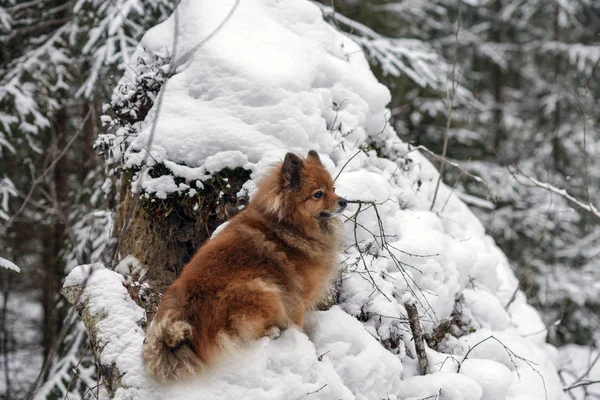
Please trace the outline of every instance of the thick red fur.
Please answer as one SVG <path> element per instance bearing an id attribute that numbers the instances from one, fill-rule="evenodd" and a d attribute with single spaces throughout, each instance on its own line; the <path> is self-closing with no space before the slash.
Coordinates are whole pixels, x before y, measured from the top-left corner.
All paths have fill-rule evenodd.
<path id="1" fill-rule="evenodd" d="M 314 308 L 325 296 L 336 270 L 337 256 L 341 242 L 340 221 L 334 217 L 346 207 L 346 201 L 334 193 L 332 176 L 322 166 L 317 152 L 311 151 L 305 159 L 288 152 L 282 164 L 276 167 L 259 183 L 257 191 L 245 210 L 236 215 L 220 233 L 205 243 L 185 267 L 180 277 L 167 289 L 152 326 L 148 330 L 143 352 L 146 371 L 158 381 L 165 383 L 187 378 L 199 372 L 227 349 L 264 336 L 274 337 L 278 331 L 291 326 L 302 327 L 306 312 Z"/>

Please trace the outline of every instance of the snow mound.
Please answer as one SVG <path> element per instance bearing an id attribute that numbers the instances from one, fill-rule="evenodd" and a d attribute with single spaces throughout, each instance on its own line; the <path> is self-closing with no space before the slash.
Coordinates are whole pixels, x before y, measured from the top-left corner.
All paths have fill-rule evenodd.
<path id="1" fill-rule="evenodd" d="M 192 399 L 200 393 L 204 399 L 294 399 L 309 395 L 316 399 L 355 399 L 394 398 L 399 382 L 396 378 L 402 371 L 402 365 L 399 359 L 387 351 L 365 331 L 360 323 L 336 307 L 331 310 L 317 313 L 313 326 L 312 342 L 305 334 L 293 329 L 285 330 L 275 341 L 264 338 L 234 354 L 226 355 L 219 363 L 195 380 L 168 387 L 159 387 L 147 377 L 142 364 L 142 343 L 145 336 L 140 324 L 145 318 L 144 311 L 132 300 L 123 284 L 124 277 L 97 264 L 76 267 L 68 276 L 65 286 L 84 285 L 84 290 L 79 301 L 85 302 L 92 317 L 98 319 L 96 327 L 100 361 L 106 365 L 114 365 L 121 374 L 120 380 L 122 385 L 115 394 L 115 399 Z"/>
<path id="2" fill-rule="evenodd" d="M 302 154 L 315 149 L 336 180 L 337 192 L 353 201 L 345 214 L 346 249 L 342 258 L 344 267 L 339 286 L 339 307 L 316 315 L 309 339 L 302 333 L 291 330 L 272 342 L 261 340 L 233 361 L 226 362 L 210 379 L 202 377 L 186 385 L 156 389 L 144 379 L 139 355 L 143 334 L 132 325 L 128 329 L 131 356 L 126 366 L 130 384 L 149 398 L 163 390 L 162 398 L 258 398 L 313 398 L 402 399 L 425 398 L 454 399 L 559 399 L 564 397 L 556 371 L 555 350 L 545 343 L 546 329 L 534 309 L 527 305 L 506 258 L 457 194 L 443 184 L 437 189 L 439 173 L 420 153 L 401 142 L 387 121 L 390 92 L 375 79 L 358 45 L 323 21 L 319 7 L 305 0 L 242 0 L 224 26 L 212 39 L 198 46 L 230 14 L 235 1 L 182 0 L 174 15 L 145 34 L 135 58 L 169 58 L 174 71 L 162 89 L 160 107 L 156 104 L 132 136 L 126 136 L 128 147 L 122 155 L 125 167 L 130 169 L 146 195 L 161 198 L 174 194 L 196 195 L 190 185 L 207 179 L 223 168 L 243 168 L 253 173 L 244 188 L 251 194 L 266 169 L 290 151 Z M 417 306 L 423 328 L 432 347 L 428 352 L 431 374 L 419 377 L 412 336 L 409 331 L 404 303 L 409 300 Z M 127 83 L 135 81 L 135 65 L 124 76 L 114 96 L 127 92 Z M 151 176 L 143 166 L 161 166 L 167 173 Z M 130 322 L 141 316 L 126 307 Z"/>

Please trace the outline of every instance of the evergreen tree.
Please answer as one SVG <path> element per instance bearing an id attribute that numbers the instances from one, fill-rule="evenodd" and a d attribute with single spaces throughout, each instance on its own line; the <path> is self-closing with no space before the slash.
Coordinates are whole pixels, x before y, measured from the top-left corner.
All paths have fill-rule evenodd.
<path id="1" fill-rule="evenodd" d="M 62 320 L 66 313 L 64 307 L 57 307 L 58 293 L 66 272 L 75 265 L 95 261 L 108 253 L 104 251 L 112 224 L 110 214 L 101 210 L 106 209 L 103 186 L 105 178 L 103 167 L 98 165 L 92 146 L 99 128 L 100 100 L 107 98 L 111 85 L 127 66 L 141 36 L 147 29 L 166 17 L 175 5 L 167 0 L 150 1 L 50 0 L 31 1 L 11 0 L 0 6 L 0 154 L 0 256 L 15 261 L 23 270 L 21 286 L 13 289 L 15 293 L 28 288 L 37 292 L 41 288 L 40 301 L 44 309 L 41 329 L 43 354 L 54 376 L 46 368 L 40 380 L 48 380 L 53 384 L 43 386 L 47 394 L 63 397 L 68 392 L 81 396 L 90 382 L 68 385 L 64 383 L 76 378 L 70 373 L 79 355 L 86 347 L 80 326 L 69 327 L 70 339 L 59 352 L 65 359 L 50 359 L 62 334 Z"/>

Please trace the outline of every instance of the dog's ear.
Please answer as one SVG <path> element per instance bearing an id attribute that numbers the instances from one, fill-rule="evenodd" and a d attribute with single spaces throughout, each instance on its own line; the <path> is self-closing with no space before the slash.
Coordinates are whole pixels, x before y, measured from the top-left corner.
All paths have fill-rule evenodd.
<path id="1" fill-rule="evenodd" d="M 320 164 L 321 164 L 321 161 L 319 156 L 317 152 L 313 150 L 311 150 L 308 152 L 307 159 L 309 159 Z"/>
<path id="2" fill-rule="evenodd" d="M 292 153 L 287 153 L 284 160 L 282 167 L 281 174 L 284 187 L 295 188 L 300 187 L 301 179 L 301 172 L 303 168 L 303 163 L 301 158 L 296 155 Z"/>

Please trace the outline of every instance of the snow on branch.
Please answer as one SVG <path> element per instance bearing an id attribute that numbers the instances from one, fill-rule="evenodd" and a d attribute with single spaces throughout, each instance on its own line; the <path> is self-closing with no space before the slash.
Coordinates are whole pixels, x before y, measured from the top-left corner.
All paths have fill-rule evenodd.
<path id="1" fill-rule="evenodd" d="M 8 221 L 10 219 L 9 214 L 9 203 L 10 197 L 18 195 L 13 182 L 7 177 L 0 178 L 0 220 Z M 0 135 L 0 146 L 2 145 Z"/>
<path id="2" fill-rule="evenodd" d="M 589 74 L 593 68 L 595 63 L 600 57 L 600 45 L 596 44 L 591 45 L 576 43 L 568 43 L 557 41 L 548 41 L 541 43 L 537 41 L 528 44 L 528 49 L 532 51 L 536 49 L 543 53 L 554 54 L 561 54 L 567 57 L 571 65 L 576 66 L 579 71 L 584 73 Z"/>
<path id="3" fill-rule="evenodd" d="M 382 36 L 368 27 L 356 21 L 350 19 L 338 13 L 331 7 L 316 3 L 320 7 L 325 18 L 344 31 L 354 41 L 362 47 L 368 58 L 375 61 L 382 69 L 384 73 L 395 77 L 405 75 L 411 80 L 422 87 L 429 87 L 439 92 L 446 92 L 447 76 L 452 68 L 431 46 L 420 40 L 415 39 L 393 38 Z M 472 104 L 474 100 L 471 91 L 460 85 L 456 85 L 456 100 L 462 104 Z M 346 57 L 351 57 L 353 53 L 349 53 Z"/>
<path id="4" fill-rule="evenodd" d="M 513 175 L 521 185 L 525 183 L 519 181 L 519 176 L 525 178 L 532 184 L 527 186 L 539 187 L 552 193 L 556 194 L 574 205 L 600 219 L 600 212 L 597 207 L 590 203 L 585 203 L 571 195 L 564 189 L 560 189 L 546 182 L 542 182 L 519 171 L 518 172 L 519 175 L 513 172 Z"/>
<path id="5" fill-rule="evenodd" d="M 75 94 L 88 98 L 92 96 L 96 87 L 97 81 L 106 66 L 117 65 L 121 68 L 127 66 L 141 36 L 145 32 L 147 24 L 143 23 L 146 14 L 152 14 L 151 6 L 137 0 L 120 0 L 107 2 L 95 0 L 79 0 L 74 7 L 74 12 L 79 12 L 89 7 L 98 10 L 98 14 L 93 22 L 93 26 L 86 39 L 82 52 L 86 57 L 91 57 L 91 67 L 84 81 Z M 164 6 L 163 2 L 159 1 L 157 7 Z"/>
<path id="6" fill-rule="evenodd" d="M 8 260 L 1 257 L 0 258 L 0 268 L 4 268 L 17 273 L 20 273 L 20 268 L 15 264 Z"/>

